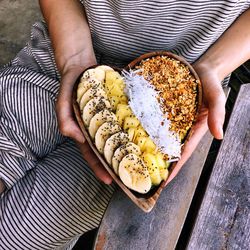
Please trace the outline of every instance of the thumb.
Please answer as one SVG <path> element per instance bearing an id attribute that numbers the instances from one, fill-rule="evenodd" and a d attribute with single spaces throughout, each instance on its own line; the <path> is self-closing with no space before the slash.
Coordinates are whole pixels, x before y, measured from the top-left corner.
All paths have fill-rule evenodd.
<path id="1" fill-rule="evenodd" d="M 220 84 L 214 84 L 214 86 L 210 86 L 210 90 L 206 93 L 206 96 L 205 96 L 208 108 L 208 126 L 213 136 L 217 139 L 223 139 L 223 126 L 225 118 L 225 108 L 226 98 L 222 88 Z"/>
<path id="2" fill-rule="evenodd" d="M 60 101 L 58 101 L 57 104 L 57 117 L 59 129 L 61 133 L 65 136 L 69 137 L 76 141 L 80 143 L 84 143 L 85 141 L 85 139 L 82 132 L 76 122 L 73 116 L 73 111 L 71 106 L 70 104 L 72 103 L 63 103 Z"/>
<path id="3" fill-rule="evenodd" d="M 65 136 L 70 137 L 76 141 L 80 143 L 84 143 L 85 139 L 81 131 L 74 118 L 73 112 L 72 101 L 72 93 L 75 81 L 80 74 L 82 70 L 83 69 L 78 69 L 76 70 L 69 71 L 63 75 L 57 100 L 56 105 L 56 111 L 59 128 L 60 132 Z"/>

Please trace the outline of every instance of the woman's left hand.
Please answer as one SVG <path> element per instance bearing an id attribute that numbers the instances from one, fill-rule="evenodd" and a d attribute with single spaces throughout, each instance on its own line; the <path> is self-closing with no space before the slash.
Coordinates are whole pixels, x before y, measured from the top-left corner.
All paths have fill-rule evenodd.
<path id="1" fill-rule="evenodd" d="M 250 34 L 249 30 L 250 20 L 250 7 L 233 22 L 233 23 L 222 35 L 199 59 L 193 66 L 200 78 L 203 88 L 203 107 L 194 127 L 194 133 L 190 139 L 186 144 L 181 158 L 172 173 L 171 173 L 167 183 L 169 183 L 177 174 L 183 165 L 191 155 L 194 150 L 205 133 L 208 127 L 212 135 L 217 139 L 223 139 L 223 126 L 225 115 L 225 105 L 226 99 L 221 85 L 221 81 L 234 70 L 250 58 Z"/>
<path id="2" fill-rule="evenodd" d="M 166 185 L 176 176 L 184 164 L 188 159 L 191 155 L 206 132 L 207 132 L 208 128 L 213 136 L 217 139 L 223 139 L 223 126 L 225 115 L 225 105 L 226 99 L 221 85 L 221 81 L 217 77 L 216 73 L 211 70 L 204 65 L 198 63 L 193 65 L 193 66 L 200 78 L 202 84 L 203 92 L 203 101 L 202 105 L 201 110 L 194 125 L 193 133 L 189 140 L 186 142 L 181 158 L 178 162 L 174 169 L 171 173 L 166 183 Z"/>

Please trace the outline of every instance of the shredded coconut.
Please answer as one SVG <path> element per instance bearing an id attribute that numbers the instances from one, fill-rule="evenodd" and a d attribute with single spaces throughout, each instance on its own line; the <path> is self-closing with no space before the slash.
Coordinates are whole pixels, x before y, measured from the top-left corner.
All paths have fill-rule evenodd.
<path id="1" fill-rule="evenodd" d="M 163 114 L 160 105 L 158 101 L 159 96 L 153 85 L 148 82 L 143 76 L 136 74 L 138 71 L 131 71 L 123 71 L 122 73 L 124 77 L 125 83 L 125 91 L 129 99 L 129 104 L 132 110 L 135 115 L 140 121 L 143 127 L 157 146 L 162 153 L 167 154 L 170 160 L 177 160 L 180 158 L 181 150 L 181 141 L 177 133 L 170 131 L 170 120 L 167 119 L 167 113 Z"/>

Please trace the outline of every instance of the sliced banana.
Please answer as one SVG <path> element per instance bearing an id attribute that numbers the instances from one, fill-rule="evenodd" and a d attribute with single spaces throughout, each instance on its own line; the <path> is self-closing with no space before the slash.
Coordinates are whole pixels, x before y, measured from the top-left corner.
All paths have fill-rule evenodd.
<path id="1" fill-rule="evenodd" d="M 109 109 L 111 106 L 108 100 L 102 96 L 100 97 L 95 97 L 88 102 L 85 106 L 82 113 L 82 118 L 86 126 L 89 126 L 90 121 L 95 114 L 104 109 Z"/>
<path id="2" fill-rule="evenodd" d="M 101 125 L 105 122 L 116 122 L 117 120 L 117 119 L 114 113 L 107 109 L 106 109 L 101 110 L 101 111 L 94 115 L 90 121 L 89 128 L 89 133 L 92 139 L 95 137 L 96 132 Z"/>
<path id="3" fill-rule="evenodd" d="M 84 93 L 90 88 L 96 85 L 102 86 L 102 82 L 94 78 L 90 78 L 88 79 L 84 78 L 79 84 L 77 90 L 77 102 L 79 103 Z"/>
<path id="4" fill-rule="evenodd" d="M 112 135 L 122 130 L 118 123 L 110 122 L 105 122 L 99 127 L 95 135 L 95 144 L 99 152 L 103 154 L 104 150 L 105 143 L 108 138 Z"/>
<path id="5" fill-rule="evenodd" d="M 114 170 L 115 173 L 118 174 L 118 168 L 119 164 L 124 156 L 130 153 L 131 153 L 135 154 L 139 156 L 141 154 L 140 147 L 135 144 L 132 142 L 128 142 L 128 143 L 121 146 L 116 149 L 113 155 L 112 160 L 112 166 Z"/>
<path id="6" fill-rule="evenodd" d="M 140 122 L 134 115 L 128 104 L 128 100 L 123 91 L 124 87 L 121 75 L 110 67 L 105 65 L 101 65 L 85 71 L 81 78 L 80 82 L 77 89 L 77 100 L 82 114 L 82 118 L 97 149 L 104 157 L 109 165 L 113 167 L 114 171 L 120 178 L 123 183 L 130 189 L 143 194 L 148 192 L 152 186 L 160 184 L 162 180 L 166 180 L 168 176 L 168 167 L 162 155 L 156 155 L 155 147 L 156 147 L 140 124 Z"/>
<path id="7" fill-rule="evenodd" d="M 103 69 L 99 68 L 99 70 L 96 66 L 96 68 L 86 70 L 81 78 L 81 80 L 86 79 L 94 78 L 102 82 L 104 81 L 105 77 L 105 71 Z"/>
<path id="8" fill-rule="evenodd" d="M 129 188 L 139 193 L 147 193 L 150 189 L 152 185 L 150 177 L 147 168 L 143 162 L 140 157 L 139 157 L 135 154 L 129 154 L 124 157 L 123 158 L 119 165 L 118 173 L 119 173 L 120 178 L 125 185 Z"/>
<path id="9" fill-rule="evenodd" d="M 87 103 L 89 101 L 93 98 L 95 97 L 102 96 L 107 99 L 108 98 L 106 93 L 103 87 L 99 85 L 94 85 L 83 94 L 79 104 L 80 108 L 80 110 L 83 110 L 84 107 Z"/>
<path id="10" fill-rule="evenodd" d="M 106 160 L 109 164 L 110 165 L 112 161 L 112 157 L 116 148 L 117 148 L 121 145 L 126 144 L 129 140 L 128 134 L 121 131 L 112 135 L 106 140 L 104 148 L 104 156 Z"/>
<path id="11" fill-rule="evenodd" d="M 97 66 L 96 69 L 100 69 L 106 71 L 114 71 L 114 69 L 109 66 L 105 65 L 99 65 L 101 66 Z"/>

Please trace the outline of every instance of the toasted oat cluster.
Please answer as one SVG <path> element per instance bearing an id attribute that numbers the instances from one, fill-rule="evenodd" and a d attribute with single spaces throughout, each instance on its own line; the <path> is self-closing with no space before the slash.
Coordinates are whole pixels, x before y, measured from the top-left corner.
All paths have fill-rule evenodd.
<path id="1" fill-rule="evenodd" d="M 139 66 L 137 66 L 138 69 L 142 69 L 141 73 L 145 79 L 155 86 L 156 90 L 159 91 L 160 98 L 159 101 L 161 105 L 163 112 L 168 114 L 168 118 L 171 122 L 171 130 L 176 132 L 179 134 L 180 138 L 184 137 L 194 121 L 197 107 L 197 81 L 193 75 L 190 72 L 189 68 L 181 62 L 169 57 L 165 56 L 157 56 L 142 61 Z"/>

